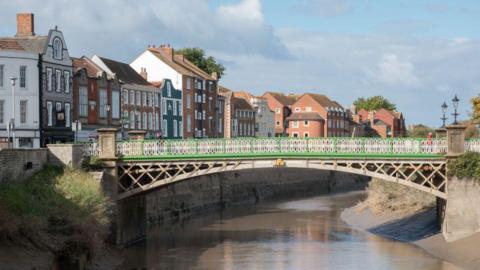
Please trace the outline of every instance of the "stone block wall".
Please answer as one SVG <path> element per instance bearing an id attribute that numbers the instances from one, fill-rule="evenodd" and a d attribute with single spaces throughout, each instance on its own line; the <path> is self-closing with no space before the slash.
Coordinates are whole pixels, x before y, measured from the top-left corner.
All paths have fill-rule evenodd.
<path id="1" fill-rule="evenodd" d="M 42 169 L 48 160 L 48 149 L 4 149 L 0 151 L 0 184 L 11 181 L 17 181 L 25 179 L 32 176 L 36 172 Z"/>
<path id="2" fill-rule="evenodd" d="M 83 156 L 84 146 L 76 144 L 47 144 L 48 152 L 48 160 L 49 164 L 59 166 L 71 166 L 78 169 L 81 165 L 83 160 Z"/>

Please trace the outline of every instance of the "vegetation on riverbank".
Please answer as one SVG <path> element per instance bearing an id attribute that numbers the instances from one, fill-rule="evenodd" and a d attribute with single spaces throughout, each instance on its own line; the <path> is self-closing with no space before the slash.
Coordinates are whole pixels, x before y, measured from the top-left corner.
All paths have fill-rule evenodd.
<path id="1" fill-rule="evenodd" d="M 357 208 L 358 211 L 369 209 L 377 214 L 402 213 L 412 213 L 420 210 L 429 208 L 435 206 L 435 197 L 419 190 L 399 184 L 373 178 L 370 182 L 366 190 L 367 192 L 367 197 L 363 202 L 358 203 Z"/>
<path id="2" fill-rule="evenodd" d="M 455 159 L 449 160 L 448 165 L 448 177 L 456 177 L 459 179 L 473 179 L 480 182 L 480 153 L 468 152 Z"/>
<path id="3" fill-rule="evenodd" d="M 94 180 L 87 172 L 69 168 L 47 167 L 26 181 L 12 181 L 0 186 L 0 243 L 33 247 L 52 252 L 58 258 L 71 258 L 81 254 L 86 254 L 88 259 L 92 259 L 102 246 L 104 240 L 108 233 L 109 219 L 109 200 L 103 195 L 99 182 Z"/>

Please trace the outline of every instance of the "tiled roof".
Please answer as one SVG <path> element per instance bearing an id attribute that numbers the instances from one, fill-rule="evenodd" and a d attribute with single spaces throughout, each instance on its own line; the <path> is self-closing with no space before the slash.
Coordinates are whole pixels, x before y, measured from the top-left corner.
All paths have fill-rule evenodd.
<path id="1" fill-rule="evenodd" d="M 295 103 L 299 97 L 300 96 L 292 94 L 286 95 L 282 94 L 284 93 L 272 92 L 267 92 L 263 95 L 269 94 L 272 96 L 279 102 L 285 106 L 287 106 L 291 105 Z"/>
<path id="2" fill-rule="evenodd" d="M 103 70 L 99 67 L 92 61 L 85 57 L 79 58 L 74 58 L 72 57 L 74 72 L 77 72 L 82 69 L 85 69 L 87 73 L 87 76 L 93 78 L 101 77 L 103 72 Z"/>
<path id="3" fill-rule="evenodd" d="M 316 121 L 324 120 L 318 113 L 314 112 L 294 112 L 296 113 L 292 113 L 286 120 L 288 121 L 307 120 L 318 120 Z"/>
<path id="4" fill-rule="evenodd" d="M 174 56 L 174 60 L 177 64 L 181 65 L 187 69 L 194 73 L 198 76 L 203 78 L 205 80 L 215 80 L 215 79 L 205 72 L 199 68 L 194 64 L 184 57 L 183 55 L 175 54 Z"/>
<path id="5" fill-rule="evenodd" d="M 330 100 L 327 96 L 319 94 L 307 93 L 303 95 L 309 96 L 313 99 L 323 107 L 328 108 L 326 107 L 333 108 L 344 108 L 337 103 L 337 102 Z"/>
<path id="6" fill-rule="evenodd" d="M 106 66 L 114 73 L 120 81 L 126 84 L 133 84 L 154 87 L 139 74 L 128 64 L 109 59 L 101 57 L 99 57 Z"/>
<path id="7" fill-rule="evenodd" d="M 253 108 L 245 99 L 241 98 L 233 97 L 232 100 L 233 105 L 236 110 L 238 109 L 245 110 L 253 110 Z"/>
<path id="8" fill-rule="evenodd" d="M 0 45 L 0 49 L 7 50 L 22 50 L 34 53 L 41 54 L 44 52 L 47 44 L 48 38 L 47 36 L 30 36 L 26 37 L 6 37 L 0 38 L 0 43 L 4 44 L 5 48 Z"/>
<path id="9" fill-rule="evenodd" d="M 221 85 L 219 85 L 219 93 L 222 94 L 226 94 L 232 92 L 233 92 L 233 91 Z"/>
<path id="10" fill-rule="evenodd" d="M 250 101 L 254 96 L 251 94 L 245 91 L 237 91 L 239 92 L 234 92 L 234 96 L 236 97 L 245 99 L 246 101 L 250 103 Z"/>
<path id="11" fill-rule="evenodd" d="M 181 65 L 178 64 L 174 61 L 168 57 L 163 54 L 160 50 L 160 48 L 149 48 L 148 51 L 150 52 L 158 58 L 163 62 L 179 73 L 183 75 L 195 77 L 197 75 L 190 71 L 186 68 Z"/>

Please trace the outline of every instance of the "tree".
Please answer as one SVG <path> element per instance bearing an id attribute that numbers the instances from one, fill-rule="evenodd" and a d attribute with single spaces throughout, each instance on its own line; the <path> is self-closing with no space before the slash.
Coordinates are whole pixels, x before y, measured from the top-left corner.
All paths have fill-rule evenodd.
<path id="1" fill-rule="evenodd" d="M 420 124 L 418 125 L 413 125 L 408 131 L 408 135 L 409 137 L 418 138 L 425 138 L 429 135 L 427 134 L 430 133 L 434 134 L 434 130 L 431 128 L 425 125 Z"/>
<path id="2" fill-rule="evenodd" d="M 389 100 L 382 96 L 372 96 L 374 97 L 364 98 L 362 97 L 357 99 L 354 103 L 354 104 L 356 108 L 357 112 L 362 109 L 364 109 L 368 111 L 373 111 L 378 110 L 382 108 L 389 110 L 396 110 L 396 105 L 390 102 Z"/>
<path id="3" fill-rule="evenodd" d="M 205 55 L 205 51 L 203 49 L 195 47 L 196 48 L 184 48 L 176 51 L 176 53 L 184 55 L 185 58 L 194 64 L 199 68 L 205 72 L 209 74 L 216 72 L 219 80 L 225 73 L 225 68 L 222 64 L 218 63 L 214 57 Z"/>
<path id="4" fill-rule="evenodd" d="M 473 121 L 478 123 L 480 120 L 480 96 L 475 96 L 477 97 L 474 97 L 470 100 L 472 105 L 472 111 L 473 109 L 472 115 L 472 119 Z"/>

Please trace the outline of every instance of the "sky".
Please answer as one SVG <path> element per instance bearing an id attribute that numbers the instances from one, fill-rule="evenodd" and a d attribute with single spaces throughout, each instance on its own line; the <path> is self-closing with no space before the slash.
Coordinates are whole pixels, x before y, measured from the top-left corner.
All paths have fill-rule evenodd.
<path id="1" fill-rule="evenodd" d="M 459 106 L 460 118 L 468 118 L 470 111 L 469 99 L 480 92 L 480 1 L 475 0 L 276 0 L 82 0 L 0 0 L 0 36 L 13 36 L 16 30 L 15 13 L 20 12 L 35 12 L 35 33 L 44 35 L 56 25 L 63 31 L 70 54 L 76 57 L 98 55 L 126 62 L 132 61 L 150 45 L 170 44 L 176 48 L 189 47 L 200 47 L 227 67 L 220 84 L 234 90 L 246 90 L 259 95 L 267 91 L 277 91 L 287 93 L 318 93 L 326 95 L 348 108 L 357 97 L 381 95 L 391 100 L 404 115 L 409 124 L 421 123 L 436 127 L 441 125 L 441 105 L 445 100 L 449 106 L 449 114 L 453 112 L 452 99 L 456 93 L 461 101 Z"/>

